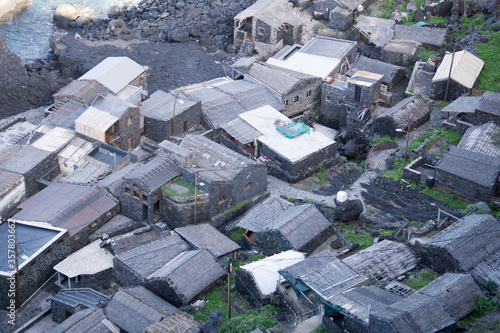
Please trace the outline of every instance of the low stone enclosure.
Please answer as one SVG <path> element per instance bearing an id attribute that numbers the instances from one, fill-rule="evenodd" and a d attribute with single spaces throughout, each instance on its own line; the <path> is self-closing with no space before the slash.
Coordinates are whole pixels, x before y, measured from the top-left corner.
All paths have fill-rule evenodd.
<path id="1" fill-rule="evenodd" d="M 403 178 L 409 180 L 413 181 L 414 183 L 418 184 L 422 183 L 429 187 L 433 187 L 435 182 L 434 170 L 428 167 L 424 166 L 425 161 L 422 156 L 420 156 L 410 163 L 406 165 L 403 171 Z"/>

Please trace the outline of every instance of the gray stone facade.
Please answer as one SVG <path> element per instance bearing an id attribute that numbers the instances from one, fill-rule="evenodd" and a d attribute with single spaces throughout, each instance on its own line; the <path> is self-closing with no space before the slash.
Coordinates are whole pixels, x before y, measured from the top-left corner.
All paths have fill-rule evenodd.
<path id="1" fill-rule="evenodd" d="M 21 265 L 19 273 L 21 296 L 21 302 L 23 303 L 45 283 L 54 273 L 53 266 L 66 258 L 70 254 L 69 241 L 67 233 L 65 233 L 55 241 L 39 253 L 27 263 L 25 265 Z M 15 271 L 8 275 L 1 274 L 0 279 L 0 291 L 3 295 L 0 299 L 0 306 L 4 311 L 9 304 L 10 299 L 7 297 L 11 284 L 9 278 L 13 278 L 12 281 L 15 281 L 16 275 Z M 17 290 L 15 298 L 17 309 Z"/>
<path id="2" fill-rule="evenodd" d="M 470 94 L 472 90 L 466 87 L 451 79 L 449 85 L 447 99 L 448 101 L 452 101 L 465 94 Z M 444 100 L 446 92 L 447 80 L 442 80 L 438 81 L 433 81 L 431 87 L 431 98 L 437 100 Z"/>
<path id="3" fill-rule="evenodd" d="M 163 193 L 162 199 L 160 202 L 160 214 L 169 227 L 169 228 L 173 229 L 187 225 L 194 224 L 194 216 L 195 204 L 194 197 L 185 198 L 168 196 Z M 209 204 L 208 195 L 204 193 L 199 193 L 196 204 L 197 218 L 196 216 L 197 223 L 208 221 L 210 219 L 209 212 L 210 205 Z"/>
<path id="4" fill-rule="evenodd" d="M 476 199 L 480 201 L 489 202 L 495 195 L 495 190 L 496 186 L 490 187 L 480 185 L 471 181 L 445 171 L 444 170 L 436 169 L 436 174 L 437 184 L 455 192 L 459 193 L 468 197 Z"/>
<path id="5" fill-rule="evenodd" d="M 114 125 L 114 129 L 113 133 L 110 133 L 110 137 L 109 142 L 107 139 L 107 143 L 125 151 L 130 150 L 138 146 L 140 142 L 140 136 L 141 132 L 140 125 L 140 113 L 138 107 L 130 107 Z"/>
<path id="6" fill-rule="evenodd" d="M 321 99 L 322 81 L 320 78 L 312 78 L 310 79 L 305 79 L 292 90 L 287 92 L 286 94 L 281 95 L 282 102 L 286 105 L 286 109 L 283 113 L 289 117 L 299 114 L 312 109 L 319 105 Z"/>

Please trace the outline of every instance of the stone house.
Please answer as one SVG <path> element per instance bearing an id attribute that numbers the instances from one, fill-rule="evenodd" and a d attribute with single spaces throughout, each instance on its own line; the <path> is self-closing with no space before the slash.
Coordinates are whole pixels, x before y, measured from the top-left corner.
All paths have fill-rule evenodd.
<path id="1" fill-rule="evenodd" d="M 178 234 L 194 249 L 207 249 L 215 258 L 219 259 L 226 256 L 236 259 L 240 248 L 240 246 L 215 228 L 209 224 L 200 224 L 198 225 L 189 225 L 184 227 L 176 228 L 174 231 Z"/>
<path id="2" fill-rule="evenodd" d="M 468 197 L 486 202 L 490 202 L 497 192 L 497 183 L 500 170 L 500 157 L 488 155 L 482 153 L 451 146 L 449 151 L 444 154 L 442 159 L 436 167 L 436 174 L 435 176 L 437 184 Z"/>
<path id="3" fill-rule="evenodd" d="M 301 261 L 305 259 L 305 254 L 298 251 L 288 250 L 239 267 L 236 271 L 235 289 L 252 304 L 269 304 L 274 293 L 275 293 L 278 281 L 283 280 L 278 271 Z"/>
<path id="4" fill-rule="evenodd" d="M 335 129 L 346 128 L 348 115 L 360 106 L 370 109 L 380 100 L 381 94 L 383 75 L 359 70 L 350 77 L 345 77 L 345 80 L 338 79 L 323 83 L 322 88 L 322 93 L 321 106 L 318 119 L 320 123 Z"/>
<path id="5" fill-rule="evenodd" d="M 10 238 L 10 230 L 15 230 L 16 242 L 21 244 L 18 247 L 18 261 L 21 295 L 21 302 L 23 303 L 43 285 L 53 274 L 53 266 L 65 258 L 69 253 L 69 248 L 68 233 L 64 229 L 45 225 L 40 226 L 35 223 L 18 221 L 14 222 L 7 221 L 0 224 L 0 235 L 1 239 L 0 244 L 6 250 L 2 251 L 1 258 L 2 265 L 0 267 L 0 291 L 6 296 L 0 297 L 0 306 L 7 311 L 10 304 L 9 289 L 15 289 L 16 271 L 16 267 L 15 260 L 11 261 L 7 250 Z M 15 301 L 15 309 L 18 309 L 17 291 L 15 297 L 11 298 Z"/>
<path id="6" fill-rule="evenodd" d="M 130 150 L 138 146 L 140 141 L 140 115 L 139 108 L 131 104 L 126 102 L 115 96 L 109 94 L 107 95 L 99 95 L 91 106 L 80 115 L 75 121 L 75 130 L 78 136 L 82 137 L 91 141 L 98 141 L 109 144 L 117 148 L 125 150 Z"/>
<path id="7" fill-rule="evenodd" d="M 323 18 L 326 22 L 326 26 L 329 28 L 336 29 L 342 31 L 349 29 L 352 25 L 354 21 L 354 15 L 358 10 L 358 6 L 363 5 L 365 1 L 363 0 L 356 1 L 352 0 L 315 0 L 313 3 L 314 11 L 322 14 Z"/>
<path id="8" fill-rule="evenodd" d="M 247 80 L 233 80 L 226 77 L 222 77 L 177 89 L 179 99 L 201 102 L 202 115 L 201 122 L 205 128 L 214 130 L 212 138 L 217 142 L 222 124 L 237 118 L 239 114 L 246 112 L 265 105 L 270 105 L 281 111 L 286 109 L 282 102 L 263 86 Z"/>
<path id="9" fill-rule="evenodd" d="M 443 43 L 447 42 L 448 29 L 444 28 L 440 28 L 427 26 L 422 26 L 408 25 L 398 24 L 394 26 L 394 38 L 397 40 L 402 40 L 413 41 L 419 43 L 424 47 L 428 49 L 434 50 L 438 50 L 442 48 Z"/>
<path id="10" fill-rule="evenodd" d="M 138 221 L 145 221 L 150 224 L 154 213 L 159 214 L 160 208 L 160 202 L 162 195 L 162 187 L 176 177 L 180 175 L 181 170 L 177 163 L 168 156 L 160 154 L 145 163 L 142 163 L 123 178 L 122 185 L 122 190 L 119 197 L 120 201 L 122 214 Z"/>
<path id="11" fill-rule="evenodd" d="M 283 294 L 284 298 L 293 308 L 302 305 L 312 310 L 326 302 L 330 301 L 333 297 L 352 288 L 359 287 L 367 284 L 368 280 L 367 278 L 357 273 L 345 263 L 335 257 L 331 252 L 327 250 L 310 256 L 303 260 L 279 271 L 280 275 L 284 277 L 286 281 L 278 284 L 278 291 Z"/>
<path id="12" fill-rule="evenodd" d="M 405 133 L 397 130 L 398 129 L 405 131 L 409 131 L 418 127 L 430 119 L 430 109 L 425 101 L 421 96 L 417 95 L 406 98 L 392 107 L 388 109 L 381 115 L 374 119 L 373 124 L 373 131 L 383 136 L 397 137 Z"/>
<path id="13" fill-rule="evenodd" d="M 101 240 L 95 240 L 95 241 L 73 253 L 61 262 L 54 266 L 54 270 L 58 273 L 57 285 L 61 287 L 70 289 L 75 288 L 99 288 L 103 286 L 109 285 L 114 274 L 113 269 L 113 255 L 105 249 L 101 247 Z"/>
<path id="14" fill-rule="evenodd" d="M 185 133 L 194 126 L 198 126 L 201 122 L 201 102 L 197 102 L 186 99 L 182 99 L 173 94 L 158 90 L 150 96 L 150 98 L 143 102 L 140 107 L 141 116 L 144 117 L 144 130 L 145 136 L 157 142 L 160 142 L 174 136 L 180 136 Z"/>
<path id="15" fill-rule="evenodd" d="M 146 71 L 147 67 L 139 65 L 139 64 L 127 57 L 108 57 L 77 79 L 83 81 L 90 81 L 95 80 L 118 97 L 123 100 L 134 105 L 137 105 L 144 100 L 144 96 L 147 95 Z"/>
<path id="16" fill-rule="evenodd" d="M 313 204 L 306 204 L 294 206 L 284 207 L 280 213 L 276 215 L 274 214 L 280 211 L 281 204 L 281 200 L 275 197 L 271 197 L 250 210 L 238 224 L 238 227 L 245 229 L 244 235 L 248 245 L 267 255 L 278 253 L 289 250 L 293 250 L 310 254 L 330 237 L 333 235 L 333 227 L 320 211 Z"/>
<path id="17" fill-rule="evenodd" d="M 326 167 L 332 164 L 337 156 L 337 145 L 335 141 L 318 131 L 314 130 L 301 122 L 294 122 L 281 113 L 269 106 L 265 106 L 239 115 L 241 121 L 231 126 L 224 126 L 226 131 L 225 136 L 221 141 L 229 147 L 246 155 L 250 153 L 256 158 L 262 157 L 270 169 L 271 173 L 282 179 L 292 182 L 296 182 L 315 173 L 321 165 Z"/>
<path id="18" fill-rule="evenodd" d="M 382 89 L 387 92 L 393 89 L 396 85 L 404 79 L 406 75 L 405 72 L 405 68 L 378 60 L 369 58 L 364 56 L 359 56 L 356 60 L 352 65 L 350 70 L 345 74 L 348 76 L 352 76 L 356 72 L 360 70 L 383 75 L 382 82 L 383 85 L 387 86 L 387 89 Z"/>
<path id="19" fill-rule="evenodd" d="M 77 312 L 71 316 L 60 324 L 50 329 L 52 333 L 76 333 L 84 331 L 92 332 L 113 333 L 119 332 L 119 328 L 106 318 L 106 316 L 102 308 L 88 308 Z"/>
<path id="20" fill-rule="evenodd" d="M 376 284 L 384 284 L 415 268 L 417 264 L 416 258 L 404 244 L 387 240 L 383 240 L 343 260 L 343 261 L 357 272 L 364 275 Z"/>
<path id="21" fill-rule="evenodd" d="M 385 62 L 400 66 L 406 67 L 414 64 L 416 57 L 417 52 L 421 44 L 418 42 L 411 40 L 402 39 L 402 40 L 397 39 L 391 40 L 384 45 L 381 50 L 381 55 L 380 59 Z"/>
<path id="22" fill-rule="evenodd" d="M 463 50 L 455 53 L 454 56 L 452 53 L 448 53 L 444 56 L 443 60 L 437 69 L 432 81 L 431 94 L 431 98 L 437 100 L 443 100 L 446 94 L 446 88 L 449 80 L 449 85 L 447 97 L 448 100 L 453 100 L 465 94 L 470 94 L 475 83 L 484 65 L 484 61 L 477 57 L 467 51 Z M 450 66 L 451 68 L 451 76 L 450 73 Z"/>
<path id="23" fill-rule="evenodd" d="M 110 297 L 90 288 L 78 288 L 76 289 L 63 289 L 56 294 L 50 299 L 51 305 L 51 317 L 53 321 L 59 324 L 80 311 L 86 309 L 95 309 L 104 307 L 108 304 Z"/>
<path id="24" fill-rule="evenodd" d="M 292 45 L 300 41 L 302 32 L 302 20 L 291 11 L 287 0 L 258 0 L 258 1 L 238 14 L 234 18 L 234 45 L 239 46 L 248 40 L 252 42 L 257 50 L 261 54 L 271 54 L 280 49 L 285 45 Z"/>
<path id="25" fill-rule="evenodd" d="M 475 124 L 483 124 L 491 121 L 497 124 L 500 124 L 500 113 L 499 109 L 500 101 L 500 93 L 496 92 L 486 91 L 483 95 L 476 110 L 475 117 Z"/>
<path id="26" fill-rule="evenodd" d="M 320 103 L 322 78 L 294 71 L 281 68 L 261 62 L 255 62 L 248 69 L 245 79 L 253 81 L 262 85 L 268 89 L 285 105 L 286 109 L 283 113 L 289 117 L 294 116 L 315 108 Z"/>
<path id="27" fill-rule="evenodd" d="M 190 250 L 189 246 L 177 234 L 173 233 L 143 243 L 131 248 L 126 248 L 116 253 L 114 260 L 114 265 L 117 277 L 124 286 L 144 286 L 157 295 L 176 306 L 186 305 L 209 288 L 225 274 L 225 270 L 207 250 Z M 198 277 L 195 279 L 189 279 L 194 276 Z"/>
<path id="28" fill-rule="evenodd" d="M 12 221 L 27 221 L 39 223 L 45 225 L 48 223 L 55 227 L 68 230 L 69 239 L 72 252 L 82 247 L 88 243 L 86 238 L 119 212 L 119 205 L 118 200 L 105 190 L 89 186 L 78 185 L 63 183 L 51 183 L 51 184 L 19 205 L 21 211 L 14 215 Z"/>
<path id="29" fill-rule="evenodd" d="M 484 287 L 488 281 L 500 282 L 500 270 L 497 265 L 500 251 L 500 244 L 496 241 L 500 232 L 499 223 L 497 219 L 491 215 L 467 215 L 424 242 L 416 241 L 414 249 L 422 259 L 424 263 L 439 273 L 450 272 L 468 272 L 472 274 L 476 282 L 481 283 Z"/>
<path id="30" fill-rule="evenodd" d="M 199 211 L 203 214 L 217 227 L 220 222 L 216 216 L 231 208 L 250 203 L 254 197 L 265 194 L 267 185 L 267 171 L 265 165 L 245 157 L 222 145 L 216 143 L 202 136 L 192 135 L 187 135 L 182 141 L 179 146 L 187 152 L 190 157 L 182 166 L 182 178 L 190 184 L 195 185 L 203 192 L 208 194 L 208 204 L 205 212 Z M 169 209 L 167 205 L 165 214 L 169 215 Z"/>
<path id="31" fill-rule="evenodd" d="M 142 286 L 128 288 L 122 288 L 114 295 L 105 310 L 106 315 L 108 319 L 127 332 L 143 332 L 150 325 L 160 322 L 166 317 L 176 314 L 183 313 L 179 309 L 169 303 Z"/>
<path id="32" fill-rule="evenodd" d="M 21 145 L 17 144 L 12 146 L 0 155 L 0 170 L 1 170 L 22 175 L 24 179 L 25 195 L 28 197 L 41 188 L 39 181 L 41 179 L 46 181 L 50 181 L 58 175 L 59 171 L 59 166 L 55 157 L 56 153 L 45 150 L 28 145 Z"/>

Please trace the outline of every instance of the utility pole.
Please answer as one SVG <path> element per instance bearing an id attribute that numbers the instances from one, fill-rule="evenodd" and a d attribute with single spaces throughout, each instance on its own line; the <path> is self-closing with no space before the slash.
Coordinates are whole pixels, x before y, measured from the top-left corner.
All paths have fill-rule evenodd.
<path id="1" fill-rule="evenodd" d="M 198 172 L 195 172 L 195 199 L 194 216 L 194 225 L 198 224 L 197 223 L 197 192 L 198 180 L 197 182 L 198 176 Z"/>
<path id="2" fill-rule="evenodd" d="M 16 242 L 15 246 L 16 254 L 16 266 L 17 288 L 17 292 L 18 304 L 19 312 L 21 309 L 21 305 L 20 286 L 19 274 L 18 255 L 18 245 Z"/>
<path id="3" fill-rule="evenodd" d="M 173 111 L 172 128 L 172 136 L 175 136 L 175 113 L 176 105 L 177 95 L 178 93 L 176 89 L 174 100 Z"/>
<path id="4" fill-rule="evenodd" d="M 407 130 L 407 135 L 406 146 L 404 160 L 403 169 L 403 173 L 406 166 L 407 156 L 409 140 L 410 130 L 411 130 L 412 116 L 414 114 L 410 114 L 409 124 Z"/>
<path id="5" fill-rule="evenodd" d="M 231 292 L 230 294 L 231 288 L 231 269 L 232 267 L 231 262 L 231 258 L 228 258 L 227 270 L 228 278 L 228 296 L 227 294 L 228 300 L 228 319 L 231 319 Z"/>
<path id="6" fill-rule="evenodd" d="M 451 62 L 450 67 L 446 89 L 445 93 L 444 102 L 448 101 L 447 100 L 449 88 L 450 81 L 453 65 L 456 48 L 456 42 L 454 48 L 454 49 Z"/>

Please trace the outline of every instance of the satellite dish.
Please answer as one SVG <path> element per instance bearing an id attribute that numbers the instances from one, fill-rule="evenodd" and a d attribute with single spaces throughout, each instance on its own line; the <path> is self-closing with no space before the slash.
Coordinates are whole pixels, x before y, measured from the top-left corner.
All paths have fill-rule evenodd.
<path id="1" fill-rule="evenodd" d="M 359 5 L 357 8 L 358 13 L 359 12 L 362 12 L 364 9 L 363 5 Z"/>

